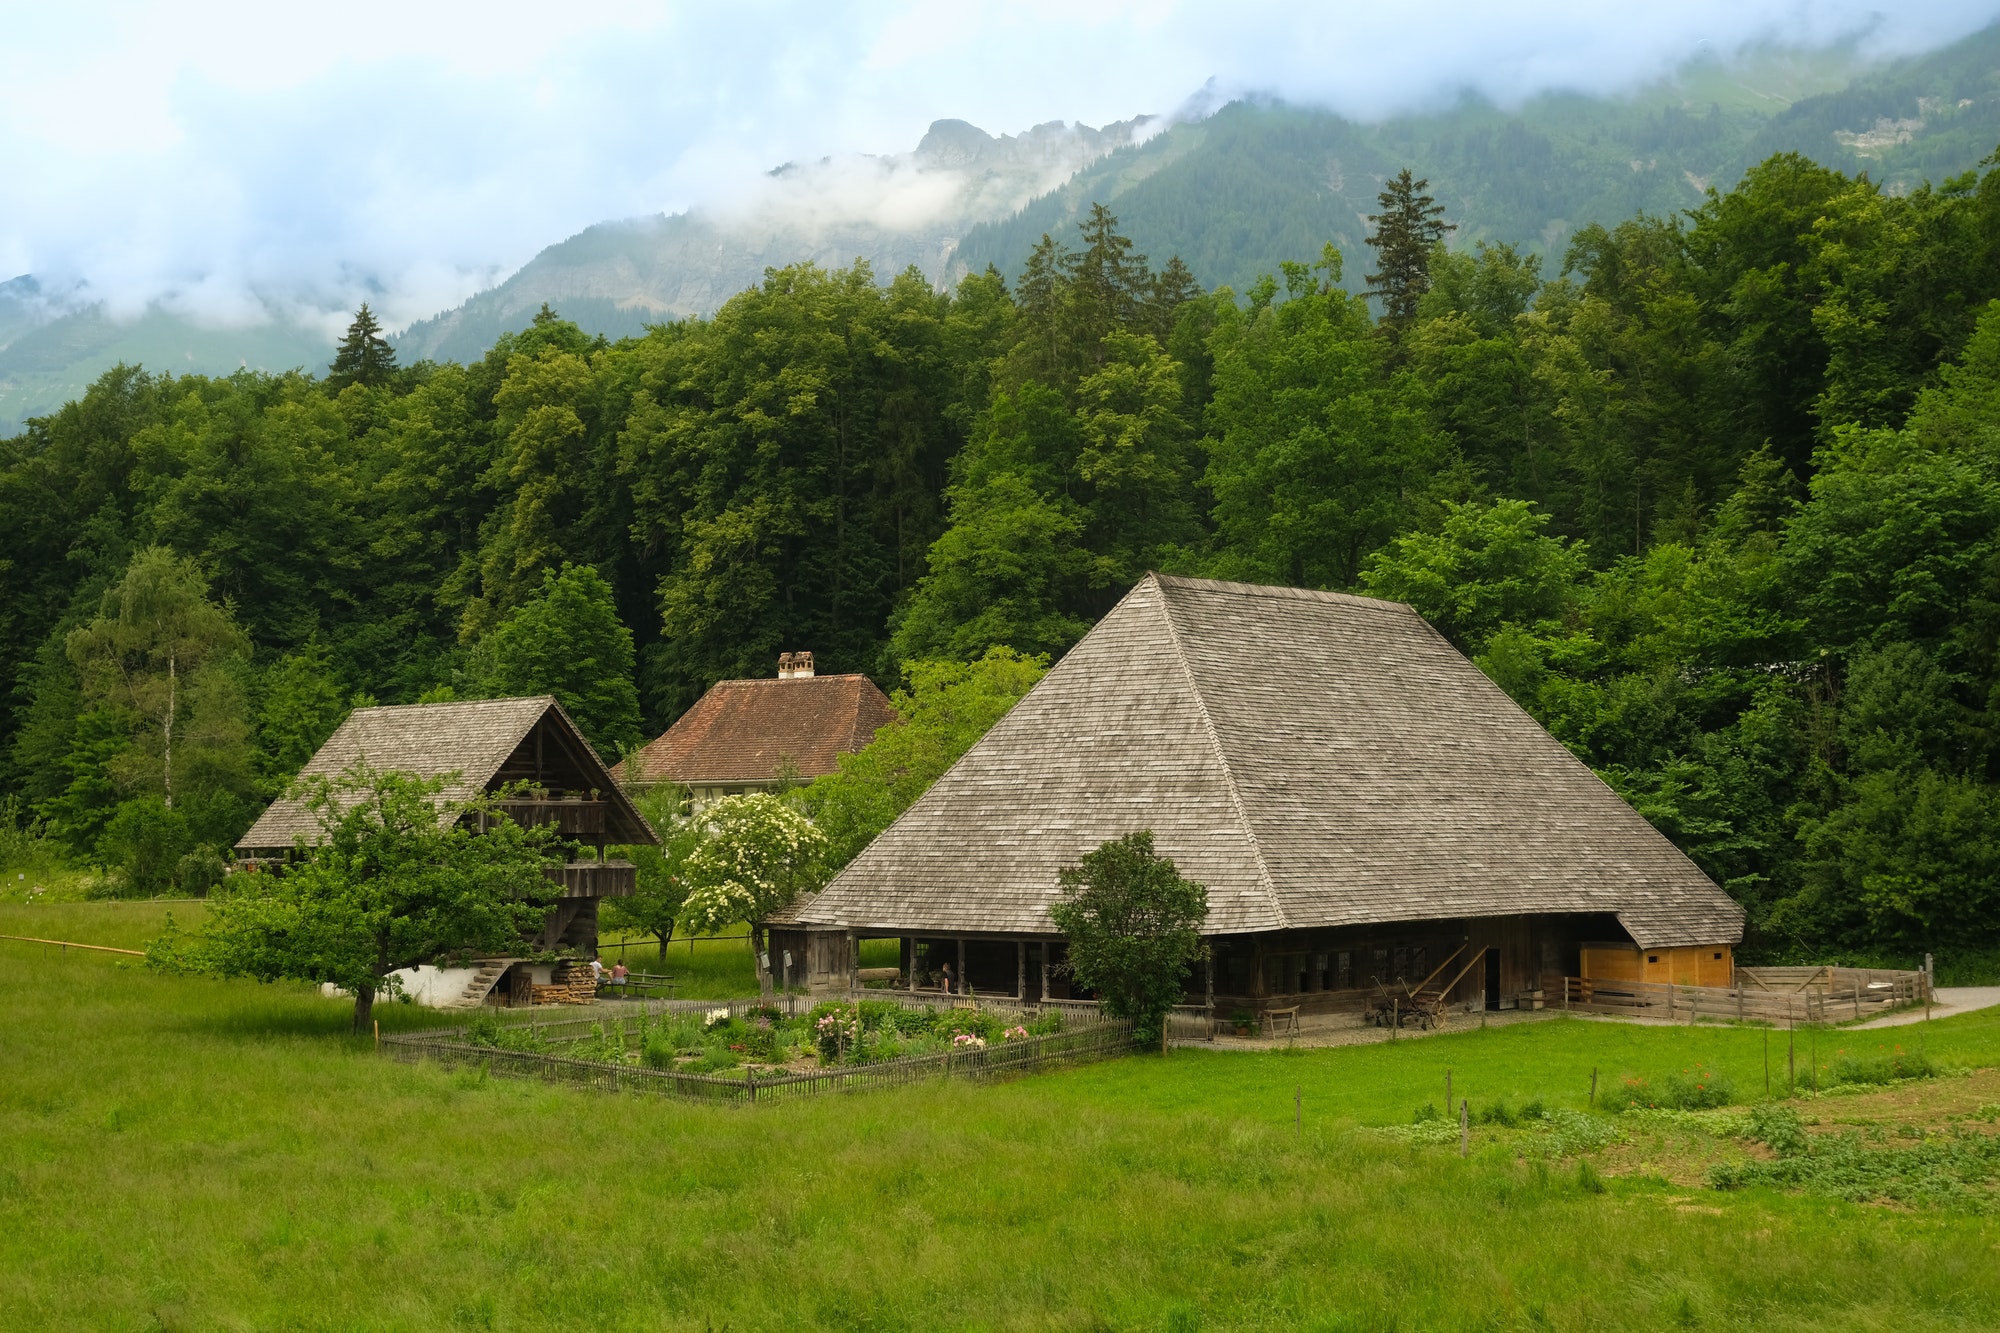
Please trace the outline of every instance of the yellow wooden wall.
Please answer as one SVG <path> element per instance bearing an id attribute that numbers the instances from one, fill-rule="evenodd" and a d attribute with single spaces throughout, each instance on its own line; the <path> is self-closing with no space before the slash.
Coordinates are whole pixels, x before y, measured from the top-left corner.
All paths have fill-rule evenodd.
<path id="1" fill-rule="evenodd" d="M 1729 943 L 1641 950 L 1635 945 L 1596 943 L 1581 946 L 1581 974 L 1584 978 L 1611 981 L 1640 981 L 1667 984 L 1728 988 L 1734 984 L 1733 948 Z"/>

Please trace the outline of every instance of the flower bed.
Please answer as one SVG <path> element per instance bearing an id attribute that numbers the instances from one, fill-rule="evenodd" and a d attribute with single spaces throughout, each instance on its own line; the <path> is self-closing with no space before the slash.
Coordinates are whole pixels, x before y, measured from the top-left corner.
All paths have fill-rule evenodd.
<path id="1" fill-rule="evenodd" d="M 795 1016 L 774 1005 L 761 1005 L 739 1013 L 729 1004 L 699 1011 L 615 1017 L 591 1023 L 586 1031 L 551 1038 L 531 1026 L 505 1024 L 494 1014 L 480 1014 L 466 1027 L 462 1040 L 470 1046 L 707 1075 L 742 1068 L 771 1073 L 795 1073 L 872 1064 L 938 1054 L 979 1050 L 1063 1032 L 1063 1014 L 1051 1011 L 1029 1022 L 1005 1023 L 990 1013 L 954 1008 L 911 1008 L 885 1001 L 827 1002 Z"/>
<path id="2" fill-rule="evenodd" d="M 695 1007 L 645 1011 L 631 1017 L 508 1024 L 491 1014 L 478 1015 L 462 1032 L 416 1032 L 382 1039 L 383 1053 L 397 1059 L 477 1066 L 488 1072 L 621 1090 L 641 1090 L 708 1101 L 749 1102 L 829 1091 L 893 1086 L 935 1077 L 989 1078 L 1014 1076 L 1077 1061 L 1112 1057 L 1132 1050 L 1129 1024 L 1086 1020 L 1068 1030 L 1060 1013 L 1005 1025 L 991 1015 L 964 1010 L 912 1009 L 882 1002 L 824 1004 L 803 1015 L 789 1015 L 772 1005 L 734 1002 L 708 1011 Z"/>

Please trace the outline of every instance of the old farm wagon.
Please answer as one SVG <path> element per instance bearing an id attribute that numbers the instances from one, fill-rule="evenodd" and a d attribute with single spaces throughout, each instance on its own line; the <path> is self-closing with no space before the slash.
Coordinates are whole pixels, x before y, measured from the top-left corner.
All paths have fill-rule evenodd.
<path id="1" fill-rule="evenodd" d="M 900 940 L 899 986 L 934 987 L 946 965 L 979 993 L 1065 997 L 1064 942 L 1049 921 L 1060 869 L 1107 839 L 1145 828 L 1188 876 L 1207 884 L 1211 966 L 1188 982 L 1190 999 L 1229 1011 L 1362 1014 L 1377 995 L 1399 985 L 1438 1018 L 1459 1007 L 1535 1004 L 1545 974 L 1576 975 L 1588 949 L 1641 949 L 1701 971 L 1729 967 L 1744 917 L 1737 904 L 1406 605 L 1331 593 L 1148 575 L 931 790 L 822 891 L 771 918 L 772 947 L 805 960 L 804 982 L 826 990 L 853 985 L 858 942 L 883 936 Z"/>
<path id="2" fill-rule="evenodd" d="M 658 838 L 559 703 L 544 697 L 355 709 L 305 766 L 301 776 L 336 776 L 356 763 L 428 778 L 449 777 L 442 797 L 449 802 L 523 783 L 500 807 L 524 826 L 556 825 L 565 838 L 593 853 L 547 871 L 564 889 L 537 937 L 524 941 L 523 953 L 563 950 L 586 957 L 596 953 L 599 901 L 634 893 L 637 871 L 630 861 L 607 855 L 607 847 L 657 843 Z M 538 986 L 559 988 L 556 965 L 499 957 L 465 968 L 421 968 L 403 976 L 404 988 L 426 1003 L 448 1007 L 467 1006 L 503 998 L 530 998 Z M 311 845 L 322 835 L 317 821 L 301 801 L 286 797 L 275 801 L 237 843 L 239 860 L 253 869 L 287 859 L 300 844 Z"/>

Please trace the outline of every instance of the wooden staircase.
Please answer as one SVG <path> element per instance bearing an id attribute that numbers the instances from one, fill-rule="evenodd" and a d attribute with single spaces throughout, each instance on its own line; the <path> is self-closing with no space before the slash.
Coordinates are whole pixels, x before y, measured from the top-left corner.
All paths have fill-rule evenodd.
<path id="1" fill-rule="evenodd" d="M 451 1009 L 472 1009 L 482 1006 L 490 992 L 511 965 L 518 960 L 507 958 L 479 960 L 479 969 L 458 999 L 445 1007 Z"/>

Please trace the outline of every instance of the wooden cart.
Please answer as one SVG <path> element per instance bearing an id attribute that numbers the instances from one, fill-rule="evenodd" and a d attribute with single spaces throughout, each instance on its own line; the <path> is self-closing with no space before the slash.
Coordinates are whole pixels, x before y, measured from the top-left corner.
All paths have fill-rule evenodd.
<path id="1" fill-rule="evenodd" d="M 1462 944 L 1422 981 L 1413 986 L 1406 982 L 1377 983 L 1375 993 L 1364 1016 L 1364 1021 L 1379 1026 L 1415 1026 L 1427 1030 L 1443 1026 L 1446 1020 L 1448 997 L 1452 990 L 1483 955 L 1477 952 L 1447 981 L 1437 985 L 1438 979 L 1467 949 Z"/>

